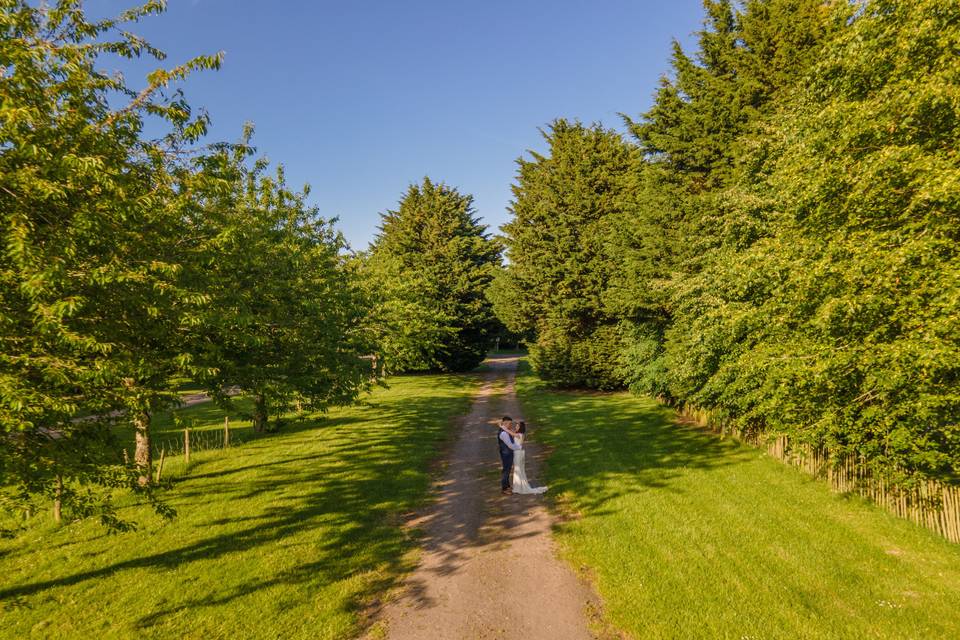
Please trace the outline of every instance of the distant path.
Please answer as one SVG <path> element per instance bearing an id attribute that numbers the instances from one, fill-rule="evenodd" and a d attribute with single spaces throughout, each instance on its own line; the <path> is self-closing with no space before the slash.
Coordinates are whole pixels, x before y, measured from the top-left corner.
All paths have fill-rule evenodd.
<path id="1" fill-rule="evenodd" d="M 213 397 L 204 391 L 198 391 L 191 393 L 185 393 L 180 396 L 179 401 L 173 408 L 176 409 L 184 409 L 213 400 Z M 123 415 L 123 411 L 111 411 L 110 413 L 106 413 L 98 417 L 105 418 L 118 418 Z M 70 422 L 85 422 L 89 420 L 96 420 L 98 416 L 83 416 L 85 417 L 75 418 Z M 240 394 L 240 390 L 236 387 L 229 387 L 225 393 L 229 396 L 235 396 Z"/>
<path id="2" fill-rule="evenodd" d="M 204 392 L 196 392 L 181 395 L 178 402 L 173 408 L 181 409 L 190 407 L 207 402 L 211 401 L 213 398 Z M 105 414 L 97 415 L 76 417 L 71 420 L 73 424 L 88 422 L 100 419 L 109 418 L 118 418 L 124 415 L 124 410 L 116 410 Z M 63 434 L 59 428 L 38 427 L 38 431 L 51 439 L 55 440 L 61 438 Z M 238 391 L 232 389 L 228 391 L 227 395 L 237 395 Z"/>
<path id="3" fill-rule="evenodd" d="M 450 453 L 445 474 L 437 488 L 438 498 L 413 525 L 425 532 L 419 566 L 407 580 L 399 597 L 385 605 L 379 616 L 387 625 L 387 638 L 394 640 L 512 639 L 523 640 L 591 640 L 585 611 L 596 604 L 596 597 L 555 554 L 551 534 L 551 518 L 539 496 L 500 496 L 496 421 L 502 414 L 521 417 L 513 387 L 518 357 L 498 357 L 486 361 L 492 368 L 469 413 L 460 422 L 460 434 Z M 538 461 L 542 457 L 533 426 L 533 441 L 527 445 L 527 471 L 534 485 L 540 480 Z M 493 389 L 498 380 L 507 385 L 501 394 Z"/>

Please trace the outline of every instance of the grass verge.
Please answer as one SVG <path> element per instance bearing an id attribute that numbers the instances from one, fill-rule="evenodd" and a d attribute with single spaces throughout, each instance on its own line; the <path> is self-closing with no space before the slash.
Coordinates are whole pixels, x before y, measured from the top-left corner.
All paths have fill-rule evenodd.
<path id="1" fill-rule="evenodd" d="M 676 422 L 673 412 L 655 402 L 622 393 L 607 394 L 560 392 L 550 389 L 526 372 L 518 378 L 517 395 L 535 429 L 534 436 L 553 448 L 544 477 L 563 516 L 555 534 L 568 560 L 593 575 L 611 623 L 637 638 L 818 638 L 960 638 L 960 548 L 858 498 L 831 493 L 827 486 L 749 447 Z"/>
<path id="2" fill-rule="evenodd" d="M 343 639 L 359 632 L 364 603 L 391 586 L 408 567 L 413 542 L 402 526 L 405 514 L 420 506 L 428 493 L 430 463 L 450 434 L 453 417 L 466 413 L 477 379 L 451 376 L 411 376 L 391 379 L 391 389 L 378 389 L 362 405 L 333 410 L 329 414 L 287 424 L 282 432 L 257 438 L 242 432 L 250 426 L 238 420 L 235 427 L 247 441 L 228 450 L 198 451 L 187 470 L 181 457 L 167 458 L 164 476 L 173 480 L 163 496 L 179 513 L 172 523 L 161 522 L 147 507 L 126 506 L 121 515 L 141 523 L 140 531 L 111 535 L 93 522 L 81 522 L 58 528 L 40 522 L 15 540 L 0 541 L 0 638 L 304 638 Z M 181 410 L 200 429 L 218 429 L 224 415 L 209 403 Z"/>

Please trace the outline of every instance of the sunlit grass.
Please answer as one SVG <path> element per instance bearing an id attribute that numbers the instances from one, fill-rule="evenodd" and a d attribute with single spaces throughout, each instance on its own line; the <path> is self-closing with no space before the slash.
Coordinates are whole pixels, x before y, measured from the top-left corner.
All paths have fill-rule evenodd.
<path id="1" fill-rule="evenodd" d="M 637 638 L 960 638 L 960 548 L 863 501 L 831 493 L 826 485 L 770 458 L 757 450 L 675 422 L 671 411 L 652 401 L 623 394 L 589 394 L 550 391 L 529 374 L 519 377 L 518 391 L 525 413 L 535 427 L 534 436 L 553 447 L 545 479 L 558 496 L 557 507 L 569 516 L 556 532 L 566 557 L 594 575 L 610 621 Z"/>
<path id="2" fill-rule="evenodd" d="M 328 416 L 289 422 L 280 433 L 257 437 L 244 432 L 250 425 L 239 420 L 230 426 L 248 441 L 227 451 L 197 452 L 187 470 L 181 458 L 167 458 L 164 475 L 174 481 L 163 497 L 179 512 L 176 520 L 166 524 L 145 507 L 125 507 L 120 515 L 141 523 L 140 531 L 111 535 L 92 522 L 73 524 L 57 529 L 42 518 L 17 540 L 0 542 L 0 638 L 345 638 L 356 631 L 364 602 L 389 587 L 410 562 L 411 541 L 401 525 L 404 515 L 420 504 L 428 491 L 430 464 L 451 432 L 452 418 L 466 412 L 476 379 L 450 376 L 413 376 L 392 379 L 389 390 L 377 390 L 364 405 L 334 410 Z M 199 430 L 222 428 L 223 413 L 208 403 L 181 411 Z M 158 442 L 176 433 L 169 418 L 160 417 L 155 428 Z"/>

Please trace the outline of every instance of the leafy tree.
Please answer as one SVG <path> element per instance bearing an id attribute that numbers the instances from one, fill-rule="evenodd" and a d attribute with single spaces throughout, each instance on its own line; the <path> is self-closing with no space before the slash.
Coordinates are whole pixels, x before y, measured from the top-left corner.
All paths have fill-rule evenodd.
<path id="1" fill-rule="evenodd" d="M 500 265 L 496 270 L 486 293 L 488 299 L 496 316 L 502 325 L 497 335 L 511 344 L 529 343 L 536 340 L 536 333 L 535 318 L 526 314 L 524 306 L 526 299 L 523 294 L 516 286 L 516 281 L 512 276 L 511 269 L 506 265 Z"/>
<path id="2" fill-rule="evenodd" d="M 162 89 L 195 69 L 219 67 L 220 57 L 199 57 L 178 68 L 153 71 L 141 92 L 132 91 L 119 76 L 109 76 L 95 69 L 102 52 L 130 58 L 146 53 L 162 60 L 163 54 L 121 28 L 123 24 L 163 10 L 162 2 L 150 2 L 115 19 L 92 23 L 85 18 L 79 2 L 63 0 L 51 7 L 11 0 L 0 5 L 0 213 L 3 225 L 3 251 L 0 257 L 0 336 L 0 477 L 22 498 L 33 491 L 54 494 L 81 513 L 90 503 L 70 489 L 72 479 L 121 487 L 134 478 L 144 486 L 150 479 L 150 413 L 171 400 L 166 384 L 171 374 L 188 368 L 190 359 L 177 340 L 205 300 L 181 284 L 177 242 L 182 235 L 184 196 L 178 189 L 174 170 L 182 151 L 206 131 L 206 116 L 194 116 L 180 96 L 164 97 Z M 117 448 L 108 455 L 102 444 L 112 436 L 105 416 L 117 411 L 136 426 L 135 474 L 129 476 L 120 464 Z M 165 120 L 170 132 L 159 140 L 146 140 L 142 134 L 146 117 Z M 97 419 L 75 420 L 78 415 L 102 416 Z M 125 107 L 112 107 L 126 97 Z"/>
<path id="3" fill-rule="evenodd" d="M 636 391 L 672 396 L 664 348 L 664 333 L 670 327 L 677 305 L 689 295 L 685 279 L 695 276 L 725 242 L 749 242 L 765 232 L 762 221 L 746 216 L 729 216 L 730 189 L 743 175 L 763 170 L 762 148 L 770 119 L 782 108 L 800 77 L 810 69 L 823 43 L 844 24 L 847 13 L 819 0 L 750 0 L 737 10 L 730 1 L 705 1 L 706 21 L 699 34 L 697 54 L 689 56 L 675 42 L 672 60 L 672 77 L 663 79 L 653 107 L 638 121 L 626 120 L 646 159 L 638 178 L 636 209 L 623 216 L 610 240 L 623 258 L 623 267 L 613 278 L 618 295 L 612 302 L 612 311 L 624 320 L 625 348 L 621 358 L 623 374 Z"/>
<path id="4" fill-rule="evenodd" d="M 499 260 L 499 248 L 485 233 L 486 227 L 479 224 L 472 206 L 472 196 L 459 193 L 456 189 L 426 178 L 418 185 L 411 185 L 396 209 L 383 213 L 380 231 L 371 247 L 363 269 L 368 292 L 374 307 L 370 324 L 386 367 L 392 371 L 411 371 L 437 369 L 445 371 L 463 371 L 472 369 L 482 361 L 490 345 L 490 336 L 498 324 L 485 294 Z"/>
<path id="5" fill-rule="evenodd" d="M 271 177 L 263 160 L 249 167 L 244 163 L 252 151 L 247 144 L 249 132 L 242 143 L 200 158 L 198 173 L 208 176 L 210 193 L 200 193 L 195 213 L 197 246 L 194 280 L 211 302 L 197 324 L 196 347 L 203 374 L 198 377 L 221 404 L 230 403 L 226 390 L 235 387 L 252 395 L 254 402 L 254 431 L 265 431 L 271 413 L 283 414 L 294 397 L 301 407 L 321 409 L 351 401 L 373 379 L 370 363 L 361 359 L 370 349 L 361 330 L 364 308 L 357 277 L 348 270 L 343 237 L 304 200 L 308 192 L 293 192 L 286 186 L 282 168 Z"/>
<path id="6" fill-rule="evenodd" d="M 905 3 L 877 0 L 861 4 L 856 15 L 818 55 L 818 61 L 771 127 L 767 140 L 747 159 L 762 170 L 746 175 L 726 196 L 726 218 L 759 222 L 764 232 L 743 237 L 735 226 L 700 274 L 685 283 L 674 324 L 667 334 L 667 354 L 677 395 L 720 412 L 741 425 L 790 435 L 793 440 L 822 446 L 836 456 L 861 455 L 889 478 L 905 483 L 923 477 L 960 479 L 960 395 L 960 326 L 957 313 L 960 285 L 959 224 L 955 213 L 960 203 L 960 164 L 957 157 L 960 73 L 954 57 L 960 41 L 960 6 L 927 0 Z"/>
<path id="7" fill-rule="evenodd" d="M 399 257 L 381 253 L 375 256 L 370 251 L 358 255 L 357 263 L 369 309 L 365 324 L 375 345 L 375 355 L 378 367 L 390 373 L 436 369 L 441 367 L 439 362 L 444 346 L 456 335 L 455 317 L 445 314 L 436 301 L 437 293 L 429 274 L 424 271 L 414 271 L 405 267 Z"/>
<path id="8" fill-rule="evenodd" d="M 503 227 L 508 264 L 491 293 L 506 327 L 519 334 L 534 332 L 537 340 L 531 347 L 531 361 L 540 375 L 558 385 L 615 388 L 623 383 L 615 368 L 620 345 L 617 318 L 609 313 L 610 282 L 619 258 L 608 250 L 612 222 L 631 206 L 633 177 L 637 170 L 638 156 L 635 149 L 614 132 L 595 125 L 591 127 L 561 119 L 553 122 L 543 134 L 550 148 L 546 155 L 531 152 L 532 159 L 521 158 L 513 191 L 512 220 Z"/>

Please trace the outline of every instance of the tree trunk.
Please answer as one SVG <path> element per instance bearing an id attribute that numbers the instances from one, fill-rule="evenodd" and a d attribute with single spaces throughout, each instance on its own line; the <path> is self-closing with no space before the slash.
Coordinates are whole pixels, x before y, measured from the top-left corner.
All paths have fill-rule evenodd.
<path id="1" fill-rule="evenodd" d="M 141 486 L 147 485 L 151 483 L 152 469 L 152 451 L 150 429 L 150 415 L 145 412 L 138 412 L 133 415 L 133 422 L 135 430 L 135 453 L 134 460 L 139 472 L 139 476 L 138 481 Z"/>
<path id="2" fill-rule="evenodd" d="M 255 432 L 261 433 L 266 430 L 268 420 L 267 405 L 265 394 L 259 393 L 254 396 L 255 407 L 254 405 L 253 427 Z"/>

